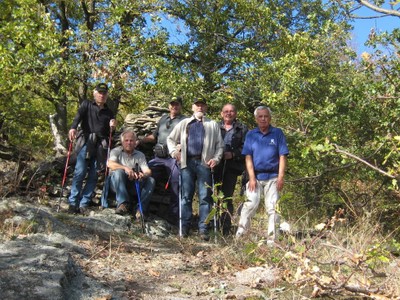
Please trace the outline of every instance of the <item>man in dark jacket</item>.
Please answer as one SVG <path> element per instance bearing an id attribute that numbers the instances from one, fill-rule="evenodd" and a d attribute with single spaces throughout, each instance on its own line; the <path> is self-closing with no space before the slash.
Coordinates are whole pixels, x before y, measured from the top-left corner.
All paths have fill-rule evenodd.
<path id="1" fill-rule="evenodd" d="M 232 104 L 228 103 L 223 106 L 221 113 L 222 119 L 220 123 L 220 127 L 225 146 L 222 160 L 215 170 L 215 181 L 222 184 L 217 188 L 223 193 L 224 197 L 223 211 L 220 217 L 219 224 L 224 235 L 228 235 L 230 233 L 231 225 L 231 218 L 234 210 L 232 197 L 236 186 L 238 176 L 242 174 L 245 169 L 244 156 L 241 154 L 246 134 L 248 130 L 246 126 L 237 120 L 237 112 L 236 107 Z"/>
<path id="2" fill-rule="evenodd" d="M 116 125 L 114 114 L 108 107 L 106 103 L 108 96 L 108 86 L 104 83 L 100 83 L 95 88 L 93 94 L 94 100 L 93 102 L 86 100 L 82 102 L 74 119 L 69 132 L 69 138 L 71 142 L 77 139 L 75 149 L 77 157 L 69 200 L 69 212 L 87 214 L 88 210 L 87 208 L 91 200 L 91 197 L 97 183 L 98 175 L 97 171 L 102 169 L 105 165 L 106 155 L 106 151 L 108 147 L 108 137 L 110 132 Z M 79 123 L 82 129 L 78 134 L 77 130 Z M 86 183 L 83 189 L 82 188 L 86 174 L 87 176 Z"/>

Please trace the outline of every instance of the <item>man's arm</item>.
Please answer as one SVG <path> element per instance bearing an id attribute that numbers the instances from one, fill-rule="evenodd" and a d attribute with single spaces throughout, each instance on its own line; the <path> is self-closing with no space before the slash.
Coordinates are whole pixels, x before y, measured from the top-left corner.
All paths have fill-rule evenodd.
<path id="1" fill-rule="evenodd" d="M 119 169 L 124 170 L 125 174 L 128 176 L 129 180 L 132 180 L 139 179 L 139 176 L 133 169 L 123 165 L 117 162 L 110 159 L 109 159 L 107 163 L 107 165 L 112 171 L 119 170 Z"/>
<path id="2" fill-rule="evenodd" d="M 148 135 L 146 135 L 140 140 L 138 139 L 136 143 L 136 146 L 139 146 L 140 144 L 151 143 L 157 143 L 159 130 L 160 128 L 161 122 L 169 115 L 166 115 L 164 114 L 157 123 L 156 128 L 153 132 Z"/>
<path id="3" fill-rule="evenodd" d="M 140 144 L 151 143 L 155 143 L 156 141 L 156 137 L 152 134 L 146 136 L 140 140 L 138 139 L 136 143 L 136 146 L 139 146 Z"/>
<path id="4" fill-rule="evenodd" d="M 211 168 L 213 168 L 218 165 L 218 164 L 221 160 L 224 153 L 224 143 L 219 126 L 220 125 L 216 124 L 214 131 L 217 136 L 216 139 L 215 147 L 215 151 L 212 159 L 210 159 L 207 163 L 207 165 Z"/>
<path id="5" fill-rule="evenodd" d="M 77 129 L 79 124 L 82 120 L 84 115 L 88 114 L 87 113 L 88 107 L 88 101 L 84 100 L 79 107 L 77 112 L 71 125 L 71 127 L 68 133 L 69 140 L 72 142 L 76 137 Z"/>
<path id="6" fill-rule="evenodd" d="M 279 168 L 277 185 L 278 191 L 281 191 L 283 189 L 284 183 L 284 177 L 287 163 L 287 159 L 286 155 L 281 155 L 279 158 Z"/>
<path id="7" fill-rule="evenodd" d="M 249 191 L 255 191 L 257 183 L 256 175 L 255 173 L 252 155 L 246 155 L 245 158 L 245 162 L 246 168 L 249 178 L 249 185 L 248 187 Z"/>
<path id="8" fill-rule="evenodd" d="M 146 178 L 151 176 L 152 174 L 151 169 L 147 166 L 145 167 L 141 167 L 141 172 L 139 172 L 139 178 Z M 141 173 L 143 174 L 140 174 Z"/>
<path id="9" fill-rule="evenodd" d="M 177 158 L 178 155 L 180 151 L 179 142 L 180 144 L 180 127 L 182 126 L 179 126 L 182 122 L 175 126 L 174 128 L 167 138 L 167 142 L 168 150 L 172 158 Z"/>

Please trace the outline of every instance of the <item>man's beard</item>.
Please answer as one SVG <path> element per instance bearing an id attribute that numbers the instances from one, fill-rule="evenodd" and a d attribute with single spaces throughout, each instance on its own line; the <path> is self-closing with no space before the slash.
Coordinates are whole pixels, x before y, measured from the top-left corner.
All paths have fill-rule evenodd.
<path id="1" fill-rule="evenodd" d="M 195 111 L 194 116 L 197 120 L 201 120 L 203 118 L 204 114 L 203 112 L 196 112 Z"/>

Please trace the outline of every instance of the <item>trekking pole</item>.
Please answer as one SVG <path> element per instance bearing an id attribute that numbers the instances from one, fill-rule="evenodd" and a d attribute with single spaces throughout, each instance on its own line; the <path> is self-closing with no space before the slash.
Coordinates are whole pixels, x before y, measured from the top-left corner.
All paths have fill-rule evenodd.
<path id="1" fill-rule="evenodd" d="M 62 180 L 61 189 L 60 195 L 57 208 L 57 212 L 59 212 L 61 203 L 62 195 L 63 197 L 63 192 L 66 180 L 67 175 L 67 171 L 70 157 L 72 150 L 73 141 L 70 141 L 66 162 L 65 166 Z"/>
<path id="2" fill-rule="evenodd" d="M 145 233 L 145 228 L 144 217 L 141 200 L 139 179 L 135 179 L 135 184 L 137 195 L 139 212 L 140 214 L 141 224 L 143 233 Z M 136 163 L 135 168 L 136 175 L 137 174 L 139 174 L 139 170 L 138 163 Z M 136 216 L 136 209 L 134 212 Z"/>
<path id="3" fill-rule="evenodd" d="M 221 208 L 222 212 L 218 221 L 217 220 L 218 226 L 218 227 L 221 231 L 221 227 L 223 233 L 223 227 L 226 221 L 226 213 L 224 216 L 224 199 L 222 199 L 222 203 Z M 227 161 L 228 160 L 224 159 L 223 164 L 222 173 L 220 178 L 221 182 L 220 188 L 222 189 L 224 184 L 224 179 L 226 168 L 226 163 Z M 219 205 L 219 198 L 218 201 L 218 207 Z"/>
<path id="4" fill-rule="evenodd" d="M 173 173 L 176 167 L 176 161 L 174 165 L 172 168 L 169 176 L 165 186 L 165 190 L 167 190 L 169 186 L 169 183 L 171 179 Z"/>
<path id="5" fill-rule="evenodd" d="M 101 199 L 101 206 L 104 208 L 108 208 L 108 202 L 107 197 L 108 199 L 109 188 L 110 180 L 108 175 L 109 175 L 108 161 L 110 156 L 111 147 L 112 141 L 112 129 L 110 129 L 109 139 L 107 152 L 107 156 L 105 174 L 103 188 Z"/>
<path id="6" fill-rule="evenodd" d="M 214 228 L 215 240 L 216 242 L 217 236 L 217 223 L 218 207 L 216 202 L 214 198 L 213 198 L 214 214 L 213 220 L 214 224 Z M 211 168 L 211 178 L 212 182 L 211 183 L 212 193 L 214 196 L 215 198 L 215 189 L 214 174 L 214 170 L 215 169 Z"/>
<path id="7" fill-rule="evenodd" d="M 222 173 L 221 178 L 221 182 L 223 185 L 224 174 L 225 176 L 226 164 L 226 160 L 224 158 Z"/>
<path id="8" fill-rule="evenodd" d="M 182 239 L 183 234 L 182 229 L 182 183 L 181 172 L 179 175 L 179 235 Z"/>

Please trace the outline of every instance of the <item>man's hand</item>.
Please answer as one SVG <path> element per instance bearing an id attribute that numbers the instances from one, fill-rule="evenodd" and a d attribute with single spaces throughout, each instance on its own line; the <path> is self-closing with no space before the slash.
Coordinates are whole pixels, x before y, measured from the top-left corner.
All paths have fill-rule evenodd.
<path id="1" fill-rule="evenodd" d="M 139 180 L 139 181 L 146 178 L 146 176 L 143 172 L 137 171 L 139 172 L 135 172 L 135 180 Z"/>
<path id="2" fill-rule="evenodd" d="M 76 138 L 76 134 L 77 130 L 75 129 L 70 129 L 68 135 L 69 139 L 71 142 Z"/>
<path id="3" fill-rule="evenodd" d="M 278 177 L 277 182 L 277 187 L 278 191 L 281 191 L 283 189 L 284 183 L 284 178 L 282 177 Z"/>
<path id="4" fill-rule="evenodd" d="M 133 169 L 126 167 L 124 167 L 125 172 L 127 175 L 129 180 L 136 180 L 138 177 L 136 173 Z"/>
<path id="5" fill-rule="evenodd" d="M 114 119 L 111 119 L 109 123 L 110 128 L 113 130 L 115 130 L 117 123 L 118 122 Z"/>
<path id="6" fill-rule="evenodd" d="M 255 179 L 250 179 L 248 183 L 248 186 L 247 187 L 250 192 L 252 192 L 256 190 L 257 184 L 257 180 Z"/>
<path id="7" fill-rule="evenodd" d="M 174 157 L 178 163 L 179 162 L 181 161 L 181 152 L 175 152 Z"/>
<path id="8" fill-rule="evenodd" d="M 207 164 L 211 169 L 215 167 L 217 164 L 214 159 L 210 159 L 207 163 Z"/>

